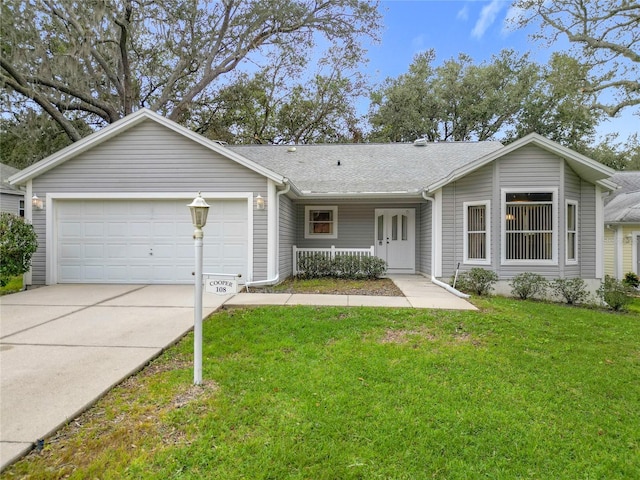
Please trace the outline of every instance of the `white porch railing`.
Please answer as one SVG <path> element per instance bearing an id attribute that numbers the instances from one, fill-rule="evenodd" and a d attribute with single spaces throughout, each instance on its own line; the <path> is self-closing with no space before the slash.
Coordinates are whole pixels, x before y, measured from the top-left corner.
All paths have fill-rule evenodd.
<path id="1" fill-rule="evenodd" d="M 375 251 L 374 246 L 366 248 L 336 248 L 334 245 L 329 248 L 299 248 L 294 245 L 293 248 L 293 276 L 296 276 L 299 272 L 298 265 L 300 259 L 313 255 L 321 254 L 322 255 L 329 259 L 333 259 L 337 256 L 347 255 L 345 256 L 367 257 L 371 257 L 375 255 Z"/>

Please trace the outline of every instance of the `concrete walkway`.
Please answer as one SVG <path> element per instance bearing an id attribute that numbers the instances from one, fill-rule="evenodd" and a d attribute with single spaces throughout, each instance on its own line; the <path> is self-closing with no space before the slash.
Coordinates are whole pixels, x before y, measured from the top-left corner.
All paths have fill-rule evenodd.
<path id="1" fill-rule="evenodd" d="M 389 277 L 403 293 L 405 297 L 352 295 L 298 294 L 280 293 L 239 293 L 224 303 L 227 306 L 266 305 L 308 305 L 331 306 L 363 306 L 386 307 L 424 308 L 467 310 L 476 310 L 476 307 L 466 300 L 457 296 L 434 284 L 428 279 L 419 275 L 390 275 Z"/>
<path id="2" fill-rule="evenodd" d="M 144 366 L 193 327 L 193 285 L 54 285 L 0 297 L 0 471 L 32 448 L 36 440 L 47 437 L 87 408 L 114 386 Z M 406 297 L 392 297 L 348 295 L 251 294 L 243 293 L 233 296 L 220 296 L 204 293 L 203 316 L 208 316 L 223 305 L 315 305 L 466 309 L 476 309 L 470 303 L 434 285 L 425 277 L 408 275 L 391 277 Z"/>

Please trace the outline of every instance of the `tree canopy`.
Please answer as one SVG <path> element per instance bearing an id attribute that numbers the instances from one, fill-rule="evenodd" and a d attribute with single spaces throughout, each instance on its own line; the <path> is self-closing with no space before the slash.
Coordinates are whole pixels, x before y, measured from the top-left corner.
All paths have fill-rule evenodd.
<path id="1" fill-rule="evenodd" d="M 4 87 L 4 101 L 12 112 L 36 106 L 54 119 L 72 140 L 78 140 L 82 135 L 73 120 L 100 125 L 111 123 L 141 107 L 147 107 L 179 122 L 183 122 L 196 102 L 214 98 L 216 91 L 224 86 L 223 78 L 241 64 L 276 58 L 290 65 L 302 65 L 310 58 L 313 47 L 321 43 L 348 49 L 352 59 L 364 59 L 363 39 L 376 39 L 381 19 L 375 2 L 360 0 L 225 0 L 217 2 L 202 0 L 110 0 L 95 2 L 78 2 L 71 0 L 7 0 L 2 3 L 0 20 L 3 36 L 0 46 L 0 80 Z"/>
<path id="2" fill-rule="evenodd" d="M 580 61 L 587 67 L 581 77 L 581 87 L 585 92 L 597 94 L 598 101 L 592 104 L 613 117 L 624 108 L 640 106 L 640 3 L 633 0 L 556 0 L 551 2 L 546 0 L 518 0 L 514 6 L 519 9 L 520 15 L 515 15 L 518 25 L 540 24 L 542 29 L 533 37 L 553 42 L 560 36 L 566 37 L 576 48 L 575 53 Z"/>
<path id="3" fill-rule="evenodd" d="M 449 59 L 439 66 L 434 66 L 435 52 L 431 50 L 416 56 L 407 73 L 395 79 L 387 79 L 382 88 L 372 93 L 372 105 L 369 118 L 372 126 L 371 139 L 377 141 L 411 141 L 424 135 L 430 141 L 457 141 L 499 139 L 509 141 L 535 131 L 568 146 L 575 147 L 591 137 L 599 117 L 584 106 L 588 94 L 575 88 L 575 76 L 580 67 L 576 62 L 566 56 L 554 55 L 549 65 L 542 67 L 530 61 L 526 55 L 519 56 L 513 51 L 505 50 L 488 62 L 477 65 L 466 55 L 462 54 L 456 59 Z"/>

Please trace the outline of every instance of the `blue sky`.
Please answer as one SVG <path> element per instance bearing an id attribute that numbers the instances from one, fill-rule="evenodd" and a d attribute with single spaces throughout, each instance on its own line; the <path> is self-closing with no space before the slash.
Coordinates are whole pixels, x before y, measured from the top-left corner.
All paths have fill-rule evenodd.
<path id="1" fill-rule="evenodd" d="M 488 60 L 503 49 L 510 48 L 520 53 L 529 52 L 532 60 L 545 64 L 553 51 L 566 51 L 570 45 L 563 39 L 550 46 L 528 38 L 531 30 L 516 30 L 508 27 L 508 19 L 515 13 L 510 0 L 383 0 L 380 5 L 385 27 L 380 45 L 372 45 L 369 49 L 370 63 L 365 70 L 376 84 L 388 77 L 395 77 L 406 72 L 415 54 L 433 48 L 437 52 L 436 64 L 463 53 L 470 55 L 476 63 Z M 621 140 L 640 129 L 640 120 L 628 110 L 621 118 L 605 122 L 599 129 L 600 133 L 621 132 Z"/>

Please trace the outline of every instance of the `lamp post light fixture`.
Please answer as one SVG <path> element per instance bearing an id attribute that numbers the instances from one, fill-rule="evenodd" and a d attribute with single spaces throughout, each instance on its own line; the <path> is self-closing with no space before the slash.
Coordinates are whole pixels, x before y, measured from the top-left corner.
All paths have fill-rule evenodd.
<path id="1" fill-rule="evenodd" d="M 256 209 L 259 210 L 264 210 L 265 206 L 265 202 L 263 197 L 259 194 L 258 194 L 256 198 Z"/>
<path id="2" fill-rule="evenodd" d="M 195 284 L 194 319 L 194 384 L 199 386 L 202 382 L 202 301 L 203 279 L 203 233 L 202 229 L 206 224 L 209 208 L 209 206 L 199 193 L 189 206 L 193 225 L 195 229 L 193 235 L 195 247 Z"/>
<path id="3" fill-rule="evenodd" d="M 35 194 L 34 194 L 31 199 L 33 208 L 37 209 L 38 210 L 42 210 L 44 207 L 44 203 L 42 199 L 40 198 Z"/>

